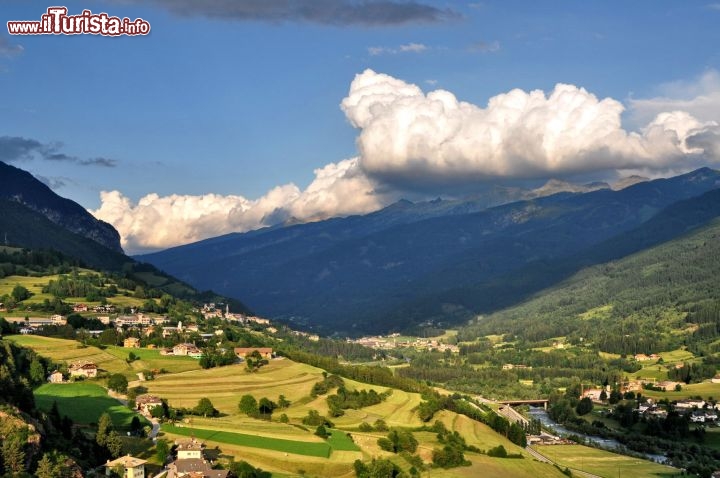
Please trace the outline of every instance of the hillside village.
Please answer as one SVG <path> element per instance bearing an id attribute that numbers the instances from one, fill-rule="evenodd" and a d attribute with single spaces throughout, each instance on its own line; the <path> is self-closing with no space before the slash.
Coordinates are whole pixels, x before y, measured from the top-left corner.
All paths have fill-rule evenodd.
<path id="1" fill-rule="evenodd" d="M 353 339 L 346 339 L 350 342 L 377 350 L 391 350 L 407 348 L 412 348 L 418 350 L 433 350 L 441 352 L 448 351 L 452 353 L 459 353 L 459 347 L 455 344 L 448 343 L 444 340 L 409 337 L 404 337 L 397 333 L 386 336 L 370 336 Z"/>
<path id="2" fill-rule="evenodd" d="M 252 374 L 259 370 L 276 369 L 290 351 L 299 349 L 304 354 L 314 349 L 337 360 L 343 366 L 365 361 L 382 366 L 391 366 L 400 382 L 420 370 L 437 379 L 461 366 L 463 375 L 471 376 L 472 372 L 463 363 L 471 360 L 478 345 L 459 338 L 457 331 L 447 331 L 438 337 L 413 337 L 397 333 L 338 340 L 325 339 L 311 332 L 299 331 L 248 313 L 233 313 L 228 304 L 206 302 L 193 308 L 180 302 L 166 313 L 151 311 L 163 299 L 138 305 L 97 304 L 68 299 L 69 314 L 33 314 L 32 307 L 20 303 L 6 315 L 6 320 L 21 336 L 42 338 L 46 336 L 74 338 L 81 348 L 109 348 L 129 367 L 120 374 L 105 362 L 87 358 L 58 360 L 48 364 L 44 380 L 47 385 L 63 387 L 100 385 L 100 390 L 110 389 L 111 396 L 121 400 L 142 420 L 131 432 L 155 437 L 170 425 L 176 432 L 198 421 L 203 413 L 226 415 L 229 408 L 216 408 L 214 403 L 200 413 L 198 404 L 184 400 L 160 385 L 174 375 L 173 370 L 198 371 L 195 382 L 214 376 L 210 368 L 221 372 L 223 367 L 238 367 Z M 622 411 L 630 408 L 634 416 L 646 421 L 666 421 L 675 413 L 694 427 L 715 428 L 718 406 L 711 396 L 701 400 L 687 398 L 663 399 L 661 394 L 685 389 L 686 384 L 677 380 L 657 379 L 651 373 L 648 378 L 633 376 L 611 386 L 587 381 L 578 392 L 578 400 L 588 399 L 602 420 L 622 420 Z M 525 361 L 512 344 L 497 336 L 488 342 L 491 362 L 484 361 L 475 371 L 482 374 L 491 369 L 503 374 L 503 381 L 510 391 L 510 380 L 527 390 L 528 378 L 544 370 L 539 356 Z M 187 457 L 163 463 L 162 469 L 131 453 L 109 461 L 107 469 L 118 471 L 123 466 L 127 477 L 162 473 L 166 476 L 216 476 L 209 461 L 184 461 Z M 573 447 L 573 442 L 547 430 L 541 430 L 524 409 L 483 398 L 481 402 L 468 402 L 470 407 L 488 406 L 484 413 L 496 412 L 499 416 L 523 430 L 522 436 L 535 446 L 534 453 L 543 453 L 537 447 L 560 444 Z M 691 356 L 682 355 L 683 359 L 652 353 L 638 353 L 622 359 L 627 370 L 671 369 L 679 373 L 692 364 Z M 570 356 L 587 352 L 587 345 L 558 338 L 533 349 L 533 353 L 549 357 Z M 302 427 L 304 417 L 292 416 L 287 419 Z M 257 396 L 273 406 L 279 403 L 274 398 Z M 482 386 L 502 383 L 495 377 Z M 445 390 L 463 390 L 462 386 L 450 385 Z M 127 377 L 118 385 L 113 382 L 119 375 Z M 660 396 L 647 396 L 655 389 Z M 412 416 L 417 416 L 419 410 L 413 407 Z M 558 389 L 566 382 L 556 381 Z M 356 431 L 357 421 L 349 430 Z M 348 412 L 335 410 L 341 416 Z M 194 394 L 203 394 L 201 387 Z M 426 463 L 433 457 L 425 456 Z"/>
<path id="3" fill-rule="evenodd" d="M 173 460 L 167 464 L 164 470 L 153 476 L 157 478 L 227 478 L 229 471 L 225 470 L 213 469 L 213 465 L 204 455 L 205 445 L 192 437 L 191 439 L 177 440 L 174 444 L 175 455 Z M 125 478 L 144 478 L 146 474 L 145 467 L 148 461 L 127 455 L 113 460 L 108 460 L 105 466 L 108 476 L 112 473 Z"/>

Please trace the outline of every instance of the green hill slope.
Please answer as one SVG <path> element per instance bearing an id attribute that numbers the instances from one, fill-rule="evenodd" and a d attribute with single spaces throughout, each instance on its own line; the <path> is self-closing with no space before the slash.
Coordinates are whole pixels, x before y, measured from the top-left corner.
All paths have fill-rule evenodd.
<path id="1" fill-rule="evenodd" d="M 69 199 L 59 196 L 46 185 L 28 172 L 0 161 L 0 199 L 18 203 L 42 215 L 53 223 L 74 233 L 80 235 L 119 253 L 123 252 L 121 247 L 119 234 L 112 225 L 99 220 L 90 214 L 84 207 Z"/>
<path id="2" fill-rule="evenodd" d="M 623 258 L 585 268 L 555 287 L 542 291 L 521 304 L 490 315 L 461 330 L 460 337 L 466 339 L 492 333 L 509 334 L 532 342 L 566 335 L 571 341 L 593 343 L 603 351 L 619 353 L 646 353 L 673 349 L 683 344 L 709 352 L 720 350 L 713 342 L 720 335 L 717 325 L 720 321 L 720 219 L 715 219 L 707 225 L 680 238 Z M 630 233 L 636 235 L 644 235 L 650 240 L 650 232 L 655 231 L 662 239 L 662 231 L 652 227 Z M 595 257 L 603 257 L 604 251 L 612 249 L 609 243 L 594 251 Z"/>
<path id="3" fill-rule="evenodd" d="M 0 240 L 10 245 L 33 249 L 54 249 L 68 256 L 80 259 L 86 264 L 92 267 L 101 269 L 118 270 L 126 263 L 133 263 L 132 259 L 120 253 L 107 248 L 97 242 L 72 232 L 62 226 L 52 222 L 43 215 L 17 202 L 0 199 Z"/>

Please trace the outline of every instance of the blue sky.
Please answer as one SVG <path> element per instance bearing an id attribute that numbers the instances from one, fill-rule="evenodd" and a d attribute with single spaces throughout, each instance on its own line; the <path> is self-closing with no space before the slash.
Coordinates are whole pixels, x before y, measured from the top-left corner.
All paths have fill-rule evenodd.
<path id="1" fill-rule="evenodd" d="M 637 171 L 651 175 L 679 171 L 701 163 L 715 165 L 720 79 L 720 4 L 709 1 L 510 1 L 460 2 L 427 0 L 368 2 L 320 0 L 278 1 L 187 0 L 66 2 L 70 15 L 86 10 L 148 20 L 153 28 L 149 36 L 112 38 L 90 35 L 0 36 L 0 159 L 44 178 L 57 192 L 99 212 L 102 192 L 116 191 L 97 215 L 119 227 L 129 251 L 158 248 L 226 232 L 251 229 L 291 215 L 306 220 L 371 210 L 404 196 L 452 195 L 455 190 L 521 178 L 540 181 L 550 177 L 603 176 L 610 178 Z M 512 133 L 486 158 L 453 135 L 454 147 L 437 152 L 451 141 L 433 125 L 426 136 L 441 135 L 440 140 L 408 144 L 397 122 L 423 115 L 425 97 L 378 103 L 392 118 L 378 116 L 376 109 L 357 111 L 339 106 L 343 100 L 379 88 L 390 88 L 394 94 L 404 88 L 399 82 L 419 87 L 424 94 L 437 89 L 449 90 L 456 99 L 485 109 L 489 99 L 517 88 L 527 92 L 539 89 L 550 97 L 557 83 L 573 85 L 572 100 L 540 106 L 538 111 L 550 116 L 570 103 L 611 119 L 568 134 L 564 127 L 541 160 L 508 147 L 508 141 L 523 142 L 531 133 Z M 627 145 L 618 137 L 645 129 L 656 113 L 680 110 L 691 116 L 662 121 L 662 131 L 679 131 L 680 142 L 693 137 L 676 151 L 651 134 Z M 3 3 L 2 20 L 38 20 L 50 4 L 31 1 L 11 1 Z M 193 210 L 185 231 L 174 239 L 143 236 L 142 231 L 162 217 L 178 221 Z M 466 135 L 486 130 L 477 113 L 448 115 Z M 625 109 L 622 113 L 608 104 L 595 105 L 582 91 L 601 99 L 611 98 Z M 579 144 L 577 139 L 601 131 L 602 140 Z M 369 72 L 350 95 L 352 80 L 369 68 Z M 620 134 L 613 130 L 613 115 L 621 115 Z M 538 122 L 525 112 L 518 124 Z M 582 165 L 565 158 L 583 156 Z M 319 177 L 315 169 L 333 166 Z M 273 187 L 295 185 L 272 194 Z M 646 155 L 644 162 L 627 159 Z M 144 210 L 136 203 L 145 196 Z"/>

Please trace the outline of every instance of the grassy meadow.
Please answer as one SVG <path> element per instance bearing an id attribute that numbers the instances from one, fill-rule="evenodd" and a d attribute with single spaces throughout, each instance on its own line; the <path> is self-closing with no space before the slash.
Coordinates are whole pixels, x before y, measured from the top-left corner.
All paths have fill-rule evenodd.
<path id="1" fill-rule="evenodd" d="M 135 372 L 146 370 L 154 370 L 158 371 L 163 370 L 168 373 L 177 373 L 200 369 L 199 360 L 191 357 L 185 356 L 161 355 L 159 350 L 155 349 L 138 349 L 126 348 L 118 346 L 109 346 L 104 350 L 111 355 L 125 362 L 128 358 L 131 352 L 140 359 L 134 361 L 130 364 L 130 368 Z"/>
<path id="2" fill-rule="evenodd" d="M 106 350 L 102 350 L 96 347 L 84 346 L 78 342 L 73 340 L 60 339 L 31 335 L 14 335 L 6 338 L 21 346 L 29 347 L 39 354 L 56 362 L 65 362 L 69 363 L 79 360 L 88 360 L 93 362 L 97 365 L 99 369 L 112 373 L 125 373 L 131 371 L 127 363 Z"/>
<path id="3" fill-rule="evenodd" d="M 720 398 L 720 384 L 705 381 L 697 384 L 682 385 L 682 390 L 677 392 L 673 390 L 664 392 L 660 391 L 643 390 L 643 395 L 657 400 L 665 398 L 671 401 L 684 399 L 697 396 L 701 396 L 705 399 L 712 398 L 716 399 Z"/>
<path id="4" fill-rule="evenodd" d="M 94 383 L 78 382 L 74 383 L 52 384 L 43 384 L 34 391 L 35 400 L 38 407 L 47 413 L 56 401 L 60 415 L 67 415 L 76 423 L 88 425 L 97 422 L 100 416 L 105 412 L 109 413 L 114 425 L 121 428 L 128 428 L 132 419 L 136 414 L 123 405 L 117 400 L 108 396 L 106 389 Z M 148 424 L 146 419 L 140 417 L 143 424 Z"/>
<path id="5" fill-rule="evenodd" d="M 169 425 L 164 425 L 160 428 L 165 432 L 175 435 L 186 436 L 191 436 L 205 441 L 209 441 L 247 447 L 267 449 L 287 453 L 317 457 L 327 458 L 331 455 L 332 447 L 328 442 L 324 441 L 319 442 L 295 441 L 227 431 L 209 430 L 200 428 Z"/>
<path id="6" fill-rule="evenodd" d="M 314 367 L 285 360 L 274 360 L 253 374 L 243 364 L 239 364 L 203 370 L 196 370 L 159 376 L 155 380 L 144 383 L 150 393 L 166 398 L 171 406 L 178 407 L 194 407 L 203 396 L 209 398 L 220 412 L 230 415 L 237 414 L 238 401 L 243 394 L 252 394 L 257 398 L 266 397 L 275 401 L 281 394 L 294 403 L 308 396 L 314 383 L 322 379 L 321 370 Z"/>
<path id="7" fill-rule="evenodd" d="M 595 474 L 602 477 L 613 478 L 618 476 L 629 477 L 665 477 L 680 476 L 677 469 L 652 462 L 579 445 L 561 445 L 535 447 L 539 452 L 564 467 L 565 466 Z"/>
<path id="8" fill-rule="evenodd" d="M 42 356 L 57 362 L 67 362 L 68 364 L 77 360 L 89 360 L 108 373 L 120 373 L 124 375 L 130 380 L 136 380 L 138 372 L 145 370 L 164 370 L 168 373 L 185 372 L 191 370 L 199 370 L 200 366 L 197 360 L 191 357 L 177 357 L 170 355 L 161 355 L 159 350 L 141 349 L 128 349 L 112 345 L 104 349 L 89 346 L 85 346 L 74 340 L 58 339 L 36 335 L 12 335 L 7 338 L 24 347 L 30 347 Z M 140 359 L 128 364 L 126 361 L 131 351 Z"/>
<path id="9" fill-rule="evenodd" d="M 51 280 L 56 280 L 61 276 L 57 275 L 49 275 L 36 277 L 11 275 L 6 277 L 0 278 L 0 296 L 11 293 L 13 289 L 16 285 L 20 285 L 28 289 L 33 295 L 29 298 L 22 302 L 22 304 L 41 304 L 45 299 L 51 300 L 55 297 L 51 294 L 44 294 L 42 291 L 43 287 L 47 286 Z M 129 296 L 122 295 L 125 293 L 131 294 L 134 292 L 119 288 L 118 295 L 108 298 L 107 302 L 118 307 L 140 307 L 146 300 Z M 62 300 L 68 304 L 83 303 L 91 306 L 100 305 L 100 301 L 94 302 L 87 301 L 85 297 L 69 297 Z M 53 314 L 33 311 L 29 313 L 23 310 L 19 310 L 8 314 L 11 316 L 22 316 L 26 315 L 39 316 L 47 316 Z M 96 271 L 85 269 L 77 269 L 78 274 L 97 274 Z"/>
<path id="10" fill-rule="evenodd" d="M 32 335 L 14 335 L 6 338 L 19 345 L 31 348 L 41 355 L 57 362 L 65 362 L 69 363 L 79 360 L 89 360 L 98 365 L 99 369 L 112 373 L 121 373 L 131 380 L 137 379 L 137 373 L 144 370 L 164 370 L 170 373 L 174 373 L 200 369 L 198 360 L 188 357 L 180 356 L 176 357 L 171 355 L 167 356 L 161 355 L 158 350 L 140 349 L 130 349 L 117 346 L 109 346 L 105 349 L 89 346 L 84 346 L 77 341 Z M 131 352 L 141 358 L 128 364 L 126 360 Z"/>
<path id="11" fill-rule="evenodd" d="M 40 277 L 22 276 L 11 275 L 0 279 L 0 295 L 10 295 L 15 286 L 20 285 L 29 290 L 34 295 L 23 303 L 42 303 L 44 299 L 50 300 L 54 297 L 50 294 L 43 294 L 42 289 L 52 280 L 57 280 L 59 276 L 55 275 L 44 276 Z M 17 315 L 24 314 L 24 311 L 18 311 Z"/>

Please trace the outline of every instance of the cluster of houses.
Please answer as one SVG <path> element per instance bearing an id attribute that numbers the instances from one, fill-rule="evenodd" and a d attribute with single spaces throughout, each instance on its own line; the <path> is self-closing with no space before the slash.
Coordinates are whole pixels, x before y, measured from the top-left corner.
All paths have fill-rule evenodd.
<path id="1" fill-rule="evenodd" d="M 116 307 L 111 304 L 92 306 L 87 305 L 82 303 L 78 303 L 73 306 L 73 312 L 78 313 L 86 312 L 105 313 L 116 313 Z"/>
<path id="2" fill-rule="evenodd" d="M 401 334 L 392 334 L 386 337 L 384 336 L 377 336 L 363 337 L 356 339 L 347 339 L 348 342 L 358 344 L 370 348 L 381 350 L 389 350 L 401 348 L 414 348 L 418 350 L 434 350 L 442 352 L 448 350 L 453 353 L 459 353 L 459 348 L 457 345 L 449 344 L 433 339 L 429 339 L 417 338 L 413 340 L 398 340 Z"/>
<path id="3" fill-rule="evenodd" d="M 36 330 L 45 326 L 52 325 L 57 326 L 66 325 L 67 321 L 64 316 L 55 314 L 49 317 L 5 317 L 5 320 L 11 323 L 22 325 L 20 330 L 21 334 L 32 334 Z"/>
<path id="4" fill-rule="evenodd" d="M 80 378 L 85 379 L 96 378 L 98 374 L 98 366 L 93 362 L 85 360 L 80 360 L 71 363 L 68 369 L 70 378 Z M 194 358 L 201 358 L 203 353 L 198 347 L 190 343 L 182 343 L 176 345 L 170 349 L 163 349 L 159 352 L 163 355 L 188 356 Z M 263 359 L 271 360 L 274 357 L 272 348 L 266 347 L 248 347 L 242 348 L 238 347 L 233 350 L 239 360 L 244 360 L 246 356 L 256 351 L 260 354 Z M 56 370 L 47 377 L 49 383 L 64 383 L 66 380 L 62 372 Z M 149 416 L 149 410 L 154 406 L 162 403 L 158 397 L 147 397 L 142 400 L 149 400 L 145 406 L 146 410 L 138 410 L 146 412 Z M 139 339 L 135 338 L 126 338 L 124 347 L 139 348 Z"/>
<path id="5" fill-rule="evenodd" d="M 122 315 L 115 318 L 113 322 L 118 327 L 148 327 L 156 325 L 162 325 L 168 323 L 169 319 L 163 316 L 158 316 L 154 317 L 141 313 L 135 313 L 137 314 L 126 315 Z"/>
<path id="6" fill-rule="evenodd" d="M 164 355 L 187 356 L 194 358 L 201 358 L 203 354 L 201 350 L 194 344 L 190 343 L 181 343 L 169 348 L 161 349 L 159 354 Z"/>
<path id="7" fill-rule="evenodd" d="M 204 444 L 193 438 L 188 440 L 176 441 L 176 457 L 174 461 L 168 464 L 163 472 L 167 478 L 227 478 L 229 470 L 212 469 L 212 463 L 206 459 L 203 452 Z M 127 455 L 112 461 L 108 461 L 105 465 L 107 475 L 111 475 L 115 471 L 121 470 L 121 476 L 128 478 L 145 478 L 145 466 L 147 461 Z"/>
<path id="8" fill-rule="evenodd" d="M 720 410 L 720 404 L 714 405 L 701 399 L 686 399 L 675 402 L 673 406 L 675 410 L 681 414 L 685 415 L 689 414 L 690 421 L 694 423 L 716 422 L 718 418 L 718 410 Z M 641 415 L 663 418 L 667 416 L 667 410 L 660 407 L 652 399 L 648 399 L 638 405 L 637 410 Z"/>
<path id="9" fill-rule="evenodd" d="M 98 315 L 92 316 L 107 326 L 114 325 L 118 330 L 130 328 L 138 328 L 146 337 L 151 335 L 157 330 L 156 326 L 162 326 L 162 337 L 166 339 L 178 335 L 198 334 L 204 339 L 208 339 L 216 335 L 220 335 L 224 332 L 219 329 L 213 333 L 201 334 L 199 327 L 195 324 L 185 324 L 178 322 L 177 326 L 166 326 L 170 320 L 167 316 L 153 316 L 139 312 L 132 307 L 129 314 L 113 316 L 107 315 Z M 200 310 L 194 309 L 206 318 L 217 317 L 244 325 L 253 323 L 269 326 L 270 322 L 268 319 L 241 314 L 231 313 L 227 304 L 224 311 L 213 303 L 205 304 Z M 31 334 L 42 327 L 51 325 L 55 326 L 67 324 L 67 318 L 61 315 L 54 315 L 50 317 L 7 317 L 6 320 L 21 325 L 21 334 Z M 116 309 L 115 305 L 104 305 L 90 306 L 83 303 L 73 304 L 73 312 L 78 313 L 94 313 L 98 314 L 115 313 Z M 198 356 L 197 350 L 190 348 L 185 353 L 183 350 L 171 352 L 176 355 L 183 355 Z M 131 341 L 124 346 L 132 348 L 139 348 L 139 343 Z M 97 336 L 101 334 L 103 330 L 91 330 L 87 333 Z M 276 333 L 277 329 L 268 326 L 268 332 Z M 316 335 L 315 340 L 320 339 Z"/>
<path id="10" fill-rule="evenodd" d="M 269 325 L 270 323 L 269 319 L 237 313 L 231 313 L 229 310 L 229 305 L 225 303 L 225 308 L 224 312 L 220 305 L 215 303 L 205 303 L 201 309 L 200 312 L 205 319 L 216 318 L 223 318 L 233 322 L 237 322 L 243 324 L 253 323 L 265 325 Z"/>
<path id="11" fill-rule="evenodd" d="M 718 418 L 717 412 L 720 410 L 720 404 L 714 405 L 701 399 L 687 399 L 678 401 L 675 404 L 675 410 L 684 414 L 690 413 L 690 418 L 691 422 L 698 423 L 715 422 Z"/>
<path id="12" fill-rule="evenodd" d="M 269 319 L 257 317 L 258 316 L 248 316 L 241 314 L 234 314 L 230 313 L 225 316 L 225 318 L 230 321 L 235 322 L 246 325 L 252 323 L 263 325 L 269 325 L 270 323 Z"/>
<path id="13" fill-rule="evenodd" d="M 320 338 L 318 334 L 312 334 L 307 332 L 301 331 L 292 330 L 289 332 L 293 335 L 307 338 L 308 340 L 316 342 L 319 341 Z"/>

